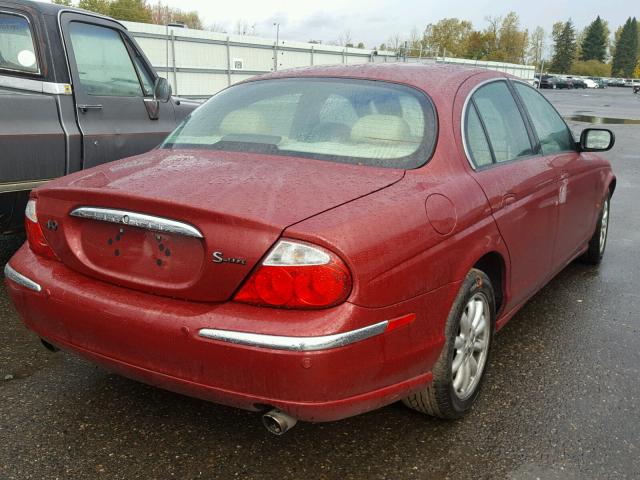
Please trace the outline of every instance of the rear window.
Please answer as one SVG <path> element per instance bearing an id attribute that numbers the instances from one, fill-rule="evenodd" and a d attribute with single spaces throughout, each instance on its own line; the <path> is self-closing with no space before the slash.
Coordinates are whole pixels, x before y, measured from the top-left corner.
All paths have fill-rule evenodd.
<path id="1" fill-rule="evenodd" d="M 29 23 L 27 19 L 21 16 L 4 13 L 0 13 L 0 69 L 22 72 L 33 73 L 39 73 L 39 68 L 32 35 Z"/>
<path id="2" fill-rule="evenodd" d="M 424 164 L 431 156 L 436 137 L 436 114 L 431 101 L 422 93 L 410 87 L 377 81 L 307 78 L 265 80 L 236 85 L 216 95 L 190 115 L 165 141 L 162 148 L 179 149 L 202 149 L 265 153 L 296 156 L 347 163 L 395 168 L 415 168 Z"/>

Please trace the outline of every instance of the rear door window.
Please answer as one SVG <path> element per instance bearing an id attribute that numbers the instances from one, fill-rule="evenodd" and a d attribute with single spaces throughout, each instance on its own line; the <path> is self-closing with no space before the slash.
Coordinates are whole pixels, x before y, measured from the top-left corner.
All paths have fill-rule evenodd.
<path id="1" fill-rule="evenodd" d="M 519 83 L 515 83 L 515 88 L 523 102 L 528 112 L 539 139 L 543 154 L 547 155 L 555 153 L 575 150 L 575 142 L 571 133 L 565 122 L 547 100 L 538 92 L 529 86 Z"/>
<path id="2" fill-rule="evenodd" d="M 479 88 L 472 96 L 472 102 L 475 106 L 479 117 L 484 125 L 497 163 L 505 162 L 533 155 L 534 151 L 522 115 L 505 81 L 494 81 Z"/>
<path id="3" fill-rule="evenodd" d="M 31 29 L 29 22 L 27 18 L 17 15 L 6 13 L 0 13 L 0 70 L 5 70 L 35 74 L 40 73 L 40 68 L 38 62 Z"/>
<path id="4" fill-rule="evenodd" d="M 476 166 L 481 167 L 489 165 L 493 163 L 492 153 L 475 106 L 472 103 L 467 110 L 466 133 L 466 138 L 467 146 L 471 159 Z"/>

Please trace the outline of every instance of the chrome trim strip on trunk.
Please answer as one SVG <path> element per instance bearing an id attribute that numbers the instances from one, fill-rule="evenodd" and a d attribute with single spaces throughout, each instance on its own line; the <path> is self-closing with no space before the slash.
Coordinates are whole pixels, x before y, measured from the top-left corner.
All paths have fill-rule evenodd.
<path id="1" fill-rule="evenodd" d="M 0 88 L 7 88 L 28 91 L 32 92 L 59 95 L 72 95 L 72 88 L 70 84 L 64 83 L 58 83 L 10 76 L 0 75 Z"/>
<path id="2" fill-rule="evenodd" d="M 332 349 L 344 346 L 376 336 L 384 332 L 389 323 L 387 320 L 358 329 L 331 335 L 312 337 L 294 337 L 259 334 L 243 332 L 213 329 L 201 329 L 198 334 L 201 337 L 236 344 L 270 349 L 302 352 Z"/>
<path id="3" fill-rule="evenodd" d="M 136 227 L 154 231 L 175 234 L 197 238 L 203 238 L 202 233 L 195 227 L 189 224 L 170 219 L 130 211 L 104 208 L 94 207 L 80 207 L 73 210 L 70 215 L 76 217 Z"/>
<path id="4" fill-rule="evenodd" d="M 4 273 L 5 277 L 22 286 L 36 292 L 41 292 L 42 289 L 40 285 L 27 277 L 19 273 L 15 270 L 7 263 L 4 268 Z"/>
<path id="5" fill-rule="evenodd" d="M 51 181 L 53 179 L 45 179 L 43 180 L 36 180 L 22 181 L 6 183 L 0 183 L 0 193 L 5 193 L 25 191 L 31 190 L 40 186 L 47 182 Z"/>

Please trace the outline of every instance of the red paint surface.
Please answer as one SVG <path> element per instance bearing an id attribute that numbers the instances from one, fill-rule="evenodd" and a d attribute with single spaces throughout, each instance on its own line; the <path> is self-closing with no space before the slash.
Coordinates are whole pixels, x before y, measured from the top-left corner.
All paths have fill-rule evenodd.
<path id="1" fill-rule="evenodd" d="M 433 159 L 423 167 L 408 172 L 267 155 L 193 151 L 177 152 L 157 151 L 71 175 L 37 190 L 39 224 L 55 219 L 60 228 L 44 233 L 61 262 L 38 257 L 25 246 L 9 261 L 13 268 L 44 286 L 37 294 L 8 281 L 9 292 L 24 322 L 40 336 L 131 377 L 169 389 L 251 410 L 268 403 L 304 420 L 331 420 L 359 413 L 396 400 L 425 385 L 442 348 L 445 322 L 463 277 L 486 253 L 498 254 L 503 264 L 503 303 L 497 323 L 500 328 L 524 302 L 583 249 L 594 230 L 601 200 L 614 177 L 607 162 L 592 154 L 537 157 L 474 173 L 465 158 L 460 132 L 460 117 L 466 96 L 477 83 L 502 74 L 470 69 L 395 64 L 305 69 L 277 73 L 270 76 L 330 76 L 388 80 L 415 86 L 431 95 L 438 112 L 439 137 Z M 258 262 L 280 236 L 308 241 L 328 249 L 343 259 L 352 275 L 353 287 L 345 303 L 328 309 L 299 311 L 252 306 L 229 301 Z M 134 210 L 188 222 L 203 232 L 204 240 L 166 239 L 172 250 L 171 261 L 161 268 L 152 263 L 159 253 L 156 239 L 144 232 L 124 233 L 126 264 L 113 254 L 112 227 L 68 216 L 71 209 L 86 205 Z M 415 313 L 415 319 L 379 336 L 337 349 L 306 354 L 236 346 L 197 337 L 201 327 L 279 335 L 316 336 L 346 331 Z M 213 251 L 222 251 L 226 257 L 244 257 L 247 265 L 213 264 L 210 260 Z"/>

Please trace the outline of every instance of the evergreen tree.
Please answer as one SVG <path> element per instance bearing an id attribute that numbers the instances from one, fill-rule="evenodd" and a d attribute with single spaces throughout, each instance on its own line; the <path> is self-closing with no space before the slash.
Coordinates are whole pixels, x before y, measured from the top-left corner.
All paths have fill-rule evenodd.
<path id="1" fill-rule="evenodd" d="M 576 54 L 576 31 L 570 18 L 567 22 L 555 24 L 553 30 L 552 36 L 554 41 L 554 53 L 551 64 L 550 70 L 557 73 L 567 73 L 574 61 Z"/>
<path id="2" fill-rule="evenodd" d="M 601 19 L 599 15 L 587 28 L 581 46 L 582 50 L 580 59 L 583 61 L 594 60 L 604 62 L 607 51 L 607 30 L 605 24 Z"/>
<path id="3" fill-rule="evenodd" d="M 621 31 L 615 47 L 612 63 L 612 76 L 632 77 L 634 73 L 638 59 L 638 24 L 635 18 L 629 18 L 625 23 Z"/>

